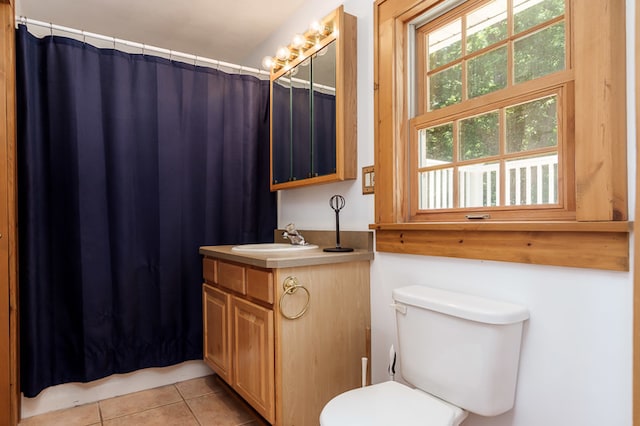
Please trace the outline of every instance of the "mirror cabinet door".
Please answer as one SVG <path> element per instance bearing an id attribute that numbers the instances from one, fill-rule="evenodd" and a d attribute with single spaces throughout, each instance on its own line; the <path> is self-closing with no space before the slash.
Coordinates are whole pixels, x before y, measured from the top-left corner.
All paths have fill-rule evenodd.
<path id="1" fill-rule="evenodd" d="M 312 57 L 312 136 L 311 145 L 312 157 L 312 176 L 321 176 L 336 173 L 336 44 L 335 39 Z"/>
<path id="2" fill-rule="evenodd" d="M 311 177 L 311 118 L 310 114 L 311 96 L 311 65 L 303 63 L 299 64 L 291 70 L 291 110 L 293 161 L 292 164 L 292 179 L 295 180 L 305 179 Z"/>
<path id="3" fill-rule="evenodd" d="M 278 184 L 290 181 L 292 177 L 291 172 L 292 153 L 291 122 L 290 106 L 291 102 L 291 80 L 289 74 L 285 74 L 272 82 L 271 118 L 272 120 L 271 128 L 272 136 L 271 154 L 272 170 L 272 184 Z"/>

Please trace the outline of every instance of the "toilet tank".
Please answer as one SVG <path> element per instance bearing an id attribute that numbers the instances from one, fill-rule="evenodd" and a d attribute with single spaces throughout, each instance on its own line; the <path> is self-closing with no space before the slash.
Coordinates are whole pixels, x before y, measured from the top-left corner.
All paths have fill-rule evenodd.
<path id="1" fill-rule="evenodd" d="M 393 294 L 397 325 L 399 369 L 404 380 L 428 393 L 471 412 L 485 416 L 495 416 L 503 413 L 513 408 L 517 378 L 523 323 L 529 317 L 528 310 L 522 306 L 424 286 L 410 286 L 394 289 Z"/>

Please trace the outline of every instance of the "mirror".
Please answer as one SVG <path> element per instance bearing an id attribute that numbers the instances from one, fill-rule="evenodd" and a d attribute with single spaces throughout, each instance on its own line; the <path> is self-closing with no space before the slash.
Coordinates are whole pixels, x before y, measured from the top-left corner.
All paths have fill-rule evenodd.
<path id="1" fill-rule="evenodd" d="M 311 91 L 311 73 L 309 63 L 299 65 L 272 82 L 271 130 L 272 134 L 272 182 L 277 184 L 307 178 L 312 175 L 311 156 L 310 150 L 312 134 L 311 125 L 312 119 L 308 112 L 310 107 Z"/>
<path id="2" fill-rule="evenodd" d="M 293 181 L 311 177 L 311 161 L 310 146 L 312 138 L 312 119 L 309 113 L 309 109 L 311 104 L 311 63 L 302 63 L 299 64 L 290 71 L 291 79 L 291 96 L 290 111 L 292 131 L 291 137 L 292 149 L 292 161 L 291 166 Z"/>
<path id="3" fill-rule="evenodd" d="M 295 52 L 287 59 L 276 62 L 271 71 L 271 191 L 308 185 L 356 178 L 356 98 L 355 85 L 356 71 L 355 40 L 356 26 L 355 17 L 344 13 L 341 7 L 321 21 L 321 28 L 325 28 L 326 34 L 309 31 L 305 36 L 307 49 L 302 51 L 289 46 L 289 51 Z"/>
<path id="4" fill-rule="evenodd" d="M 312 138 L 311 142 L 312 162 L 312 176 L 327 175 L 336 172 L 336 77 L 335 68 L 336 50 L 334 41 L 317 52 L 311 63 L 313 72 L 312 85 Z"/>
<path id="5" fill-rule="evenodd" d="M 284 75 L 271 83 L 271 178 L 272 182 L 277 183 L 287 182 L 292 180 L 291 165 L 292 158 L 291 153 L 291 125 L 290 102 L 291 80 L 290 75 Z"/>

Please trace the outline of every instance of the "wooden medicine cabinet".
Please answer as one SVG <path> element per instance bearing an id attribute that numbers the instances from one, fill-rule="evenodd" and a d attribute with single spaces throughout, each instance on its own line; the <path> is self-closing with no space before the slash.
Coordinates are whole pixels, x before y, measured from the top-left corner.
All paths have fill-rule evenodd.
<path id="1" fill-rule="evenodd" d="M 320 21 L 319 25 L 310 30 L 283 51 L 289 55 L 279 54 L 271 69 L 271 150 L 270 187 L 272 191 L 357 178 L 357 103 L 356 80 L 357 66 L 356 43 L 356 18 L 344 12 L 342 5 L 330 14 Z"/>

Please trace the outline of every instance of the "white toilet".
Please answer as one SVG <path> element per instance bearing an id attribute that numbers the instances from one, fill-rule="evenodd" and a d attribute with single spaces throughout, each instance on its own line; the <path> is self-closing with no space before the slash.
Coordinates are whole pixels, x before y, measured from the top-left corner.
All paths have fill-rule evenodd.
<path id="1" fill-rule="evenodd" d="M 349 391 L 335 397 L 321 410 L 320 421 L 321 426 L 406 426 L 417 425 L 440 426 L 455 426 L 460 424 L 470 412 L 485 416 L 496 416 L 511 409 L 514 402 L 523 324 L 529 317 L 527 308 L 515 304 L 500 302 L 465 294 L 420 286 L 410 286 L 393 290 L 393 297 L 397 323 L 399 364 L 403 378 L 416 389 L 391 381 Z"/>

